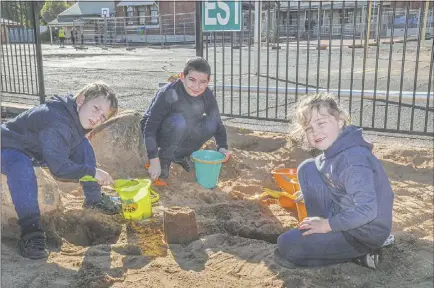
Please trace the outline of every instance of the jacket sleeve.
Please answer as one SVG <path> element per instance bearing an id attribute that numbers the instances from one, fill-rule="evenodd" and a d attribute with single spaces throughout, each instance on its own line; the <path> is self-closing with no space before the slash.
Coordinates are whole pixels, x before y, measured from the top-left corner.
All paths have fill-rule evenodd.
<path id="1" fill-rule="evenodd" d="M 161 124 L 170 112 L 172 102 L 176 102 L 177 99 L 174 99 L 176 95 L 170 95 L 177 92 L 173 89 L 166 90 L 159 90 L 156 95 L 150 107 L 147 112 L 147 119 L 144 125 L 144 140 L 149 160 L 158 157 L 157 136 L 157 132 Z M 173 96 L 171 97 L 166 97 L 166 95 Z"/>
<path id="2" fill-rule="evenodd" d="M 67 179 L 79 179 L 84 176 L 87 175 L 94 177 L 96 172 L 96 167 L 91 166 L 74 162 L 69 159 L 71 151 L 69 145 L 71 134 L 69 127 L 51 127 L 41 131 L 39 135 L 39 140 L 41 144 L 43 157 L 53 175 L 60 178 Z"/>
<path id="3" fill-rule="evenodd" d="M 226 129 L 221 119 L 221 118 L 216 99 L 212 91 L 208 89 L 207 96 L 207 101 L 205 102 L 207 106 L 205 108 L 205 113 L 217 122 L 217 128 L 216 132 L 214 136 L 216 143 L 217 149 L 222 148 L 228 149 L 227 140 L 227 136 Z"/>
<path id="4" fill-rule="evenodd" d="M 339 177 L 344 185 L 346 191 L 353 201 L 354 206 L 339 213 L 328 220 L 331 228 L 334 232 L 350 230 L 364 225 L 374 220 L 377 216 L 377 199 L 374 181 L 374 174 L 372 168 L 361 163 L 356 165 L 351 165 L 343 170 Z"/>

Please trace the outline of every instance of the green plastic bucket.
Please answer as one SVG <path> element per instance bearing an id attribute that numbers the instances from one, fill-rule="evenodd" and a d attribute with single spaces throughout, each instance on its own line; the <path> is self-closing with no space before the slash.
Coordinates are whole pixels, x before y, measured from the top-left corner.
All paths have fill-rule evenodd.
<path id="1" fill-rule="evenodd" d="M 208 189 L 213 188 L 217 185 L 220 172 L 222 164 L 225 158 L 224 154 L 216 151 L 210 150 L 200 150 L 192 153 L 191 157 L 195 167 L 196 180 L 198 184 Z"/>

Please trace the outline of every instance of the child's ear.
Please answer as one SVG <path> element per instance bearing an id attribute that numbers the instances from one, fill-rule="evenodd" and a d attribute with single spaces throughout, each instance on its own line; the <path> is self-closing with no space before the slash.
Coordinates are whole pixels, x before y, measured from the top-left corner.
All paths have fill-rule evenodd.
<path id="1" fill-rule="evenodd" d="M 185 76 L 183 72 L 181 72 L 180 75 L 180 79 L 185 79 Z"/>
<path id="2" fill-rule="evenodd" d="M 84 104 L 85 96 L 83 95 L 79 95 L 76 99 L 77 109 L 78 109 Z"/>
<path id="3" fill-rule="evenodd" d="M 338 124 L 340 129 L 344 129 L 343 128 L 345 124 L 344 116 L 339 116 L 337 120 L 338 120 Z"/>

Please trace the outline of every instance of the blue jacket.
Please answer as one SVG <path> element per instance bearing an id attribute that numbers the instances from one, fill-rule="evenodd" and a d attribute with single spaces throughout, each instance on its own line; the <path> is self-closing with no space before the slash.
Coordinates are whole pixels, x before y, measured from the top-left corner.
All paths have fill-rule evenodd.
<path id="1" fill-rule="evenodd" d="M 170 83 L 161 88 L 153 99 L 150 106 L 145 113 L 141 121 L 141 127 L 145 140 L 145 144 L 149 159 L 158 157 L 157 137 L 157 133 L 163 121 L 173 113 L 181 114 L 185 119 L 188 126 L 193 126 L 200 121 L 201 117 L 205 114 L 216 119 L 218 123 L 217 131 L 214 136 L 217 145 L 217 149 L 222 148 L 228 149 L 226 129 L 221 119 L 216 99 L 212 91 L 207 87 L 202 96 L 194 97 L 188 95 L 181 80 L 179 79 Z"/>
<path id="2" fill-rule="evenodd" d="M 47 164 L 52 174 L 57 177 L 65 179 L 78 179 L 85 175 L 95 176 L 96 168 L 82 164 L 73 162 L 69 159 L 72 150 L 78 146 L 85 138 L 85 134 L 90 131 L 84 129 L 80 123 L 75 100 L 71 96 L 61 97 L 55 96 L 44 104 L 37 106 L 22 113 L 13 119 L 1 125 L 1 149 L 10 148 L 18 150 L 28 155 L 31 159 L 41 163 Z"/>
<path id="3" fill-rule="evenodd" d="M 349 242 L 362 250 L 380 248 L 385 240 L 390 235 L 392 224 L 392 211 L 394 195 L 386 173 L 382 164 L 372 153 L 373 146 L 362 138 L 362 130 L 354 126 L 347 126 L 335 142 L 322 154 L 315 159 L 316 165 L 324 179 L 331 187 L 331 196 L 333 203 L 333 216 L 328 219 L 333 232 L 341 231 Z"/>

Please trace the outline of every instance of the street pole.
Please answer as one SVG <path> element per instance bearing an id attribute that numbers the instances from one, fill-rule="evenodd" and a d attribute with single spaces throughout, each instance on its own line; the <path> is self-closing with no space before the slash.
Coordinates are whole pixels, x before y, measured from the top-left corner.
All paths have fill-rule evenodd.
<path id="1" fill-rule="evenodd" d="M 424 20 L 423 28 L 420 41 L 425 40 L 426 35 L 426 31 L 428 18 L 428 14 L 430 1 L 426 1 L 425 3 Z"/>
<path id="2" fill-rule="evenodd" d="M 202 22 L 202 5 L 201 1 L 196 1 L 195 4 L 196 11 L 195 16 L 195 31 L 196 37 L 195 41 L 196 55 L 197 56 L 203 57 L 203 43 Z"/>
<path id="3" fill-rule="evenodd" d="M 368 13 L 367 34 L 367 41 L 369 45 L 370 35 L 371 24 L 372 4 L 372 0 L 369 0 Z"/>

